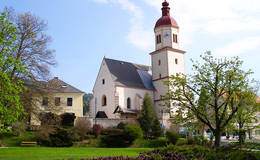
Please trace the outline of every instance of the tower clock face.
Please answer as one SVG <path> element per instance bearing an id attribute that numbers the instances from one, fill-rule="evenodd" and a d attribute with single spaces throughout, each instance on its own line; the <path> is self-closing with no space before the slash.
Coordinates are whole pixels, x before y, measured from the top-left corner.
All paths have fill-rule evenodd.
<path id="1" fill-rule="evenodd" d="M 164 32 L 164 38 L 168 38 L 170 36 L 169 32 Z"/>

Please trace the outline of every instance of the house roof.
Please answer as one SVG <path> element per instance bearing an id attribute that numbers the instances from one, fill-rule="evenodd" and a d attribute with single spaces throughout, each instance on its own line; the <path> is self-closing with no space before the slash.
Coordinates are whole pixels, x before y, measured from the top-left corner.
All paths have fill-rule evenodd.
<path id="1" fill-rule="evenodd" d="M 52 79 L 47 82 L 46 81 L 47 85 L 49 85 L 51 89 L 50 88 L 50 92 L 55 93 L 86 93 L 82 91 L 67 83 L 59 79 L 57 78 L 59 77 L 56 77 Z"/>
<path id="2" fill-rule="evenodd" d="M 130 87 L 140 88 L 142 89 L 155 90 L 155 89 L 152 83 L 152 75 L 148 72 L 151 71 L 151 67 L 149 66 L 136 64 L 128 62 L 111 59 L 105 58 L 104 59 L 112 76 L 113 80 L 115 81 L 117 85 L 120 85 Z"/>

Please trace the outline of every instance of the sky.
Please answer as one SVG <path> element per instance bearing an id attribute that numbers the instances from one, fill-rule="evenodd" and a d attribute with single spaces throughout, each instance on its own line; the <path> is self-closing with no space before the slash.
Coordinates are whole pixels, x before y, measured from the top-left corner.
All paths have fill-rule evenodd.
<path id="1" fill-rule="evenodd" d="M 153 29 L 156 22 L 161 16 L 161 4 L 164 0 L 0 0 L 0 11 L 5 7 L 12 7 L 19 13 L 30 12 L 35 15 L 46 21 L 49 29 L 45 32 L 52 37 L 52 42 L 48 48 L 57 50 L 55 53 L 58 66 L 51 68 L 52 76 L 60 79 L 70 84 L 87 93 L 91 93 L 98 73 L 101 62 L 104 57 L 146 65 L 151 65 L 151 58 L 149 53 L 155 50 L 154 37 Z M 171 8 L 171 15 L 177 22 L 180 28 L 179 42 L 182 50 L 186 50 L 186 72 L 191 74 L 191 63 L 190 59 L 200 60 L 200 55 L 206 51 L 211 51 L 213 55 L 219 58 L 237 56 L 244 61 L 243 67 L 244 71 L 250 69 L 255 73 L 250 77 L 260 81 L 260 0 L 168 0 Z"/>

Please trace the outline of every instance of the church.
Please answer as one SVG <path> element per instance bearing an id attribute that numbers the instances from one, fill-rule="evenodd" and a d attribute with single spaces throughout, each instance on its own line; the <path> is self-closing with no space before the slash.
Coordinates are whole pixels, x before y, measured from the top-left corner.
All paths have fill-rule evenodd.
<path id="1" fill-rule="evenodd" d="M 142 108 L 142 102 L 145 94 L 148 93 L 153 102 L 159 119 L 163 124 L 167 124 L 170 117 L 168 112 L 164 108 L 159 105 L 163 103 L 162 96 L 166 94 L 171 88 L 163 84 L 163 81 L 168 79 L 172 75 L 179 73 L 185 74 L 185 52 L 179 48 L 179 27 L 175 19 L 170 16 L 169 2 L 165 1 L 162 4 L 162 15 L 156 23 L 154 29 L 155 47 L 155 51 L 150 53 L 152 66 L 148 66 L 139 64 L 106 58 L 103 58 L 93 89 L 93 97 L 90 103 L 90 108 L 91 116 L 95 121 L 95 123 L 99 123 L 104 127 L 114 126 L 120 122 L 124 122 L 128 119 L 135 119 Z M 174 106 L 171 107 L 174 111 Z"/>

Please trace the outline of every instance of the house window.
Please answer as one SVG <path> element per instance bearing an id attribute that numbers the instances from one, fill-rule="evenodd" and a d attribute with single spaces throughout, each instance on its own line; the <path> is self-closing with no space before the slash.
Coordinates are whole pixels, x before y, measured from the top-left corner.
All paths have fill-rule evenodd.
<path id="1" fill-rule="evenodd" d="M 55 106 L 60 106 L 61 100 L 61 98 L 59 97 L 55 97 Z"/>
<path id="2" fill-rule="evenodd" d="M 162 77 L 160 73 L 159 76 L 160 79 Z"/>
<path id="3" fill-rule="evenodd" d="M 157 44 L 161 43 L 161 35 L 157 35 L 156 38 L 156 42 Z"/>
<path id="4" fill-rule="evenodd" d="M 178 43 L 178 38 L 176 34 L 173 34 L 173 41 L 174 43 Z"/>
<path id="5" fill-rule="evenodd" d="M 159 59 L 158 63 L 159 67 L 161 65 L 161 61 Z"/>
<path id="6" fill-rule="evenodd" d="M 102 106 L 106 106 L 107 104 L 107 99 L 105 95 L 103 95 L 102 98 Z"/>
<path id="7" fill-rule="evenodd" d="M 67 98 L 67 106 L 72 106 L 73 102 L 73 99 L 71 98 Z"/>
<path id="8" fill-rule="evenodd" d="M 42 100 L 42 106 L 48 106 L 48 97 L 43 97 Z"/>
<path id="9" fill-rule="evenodd" d="M 105 79 L 102 79 L 102 84 L 105 84 Z"/>
<path id="10" fill-rule="evenodd" d="M 127 109 L 130 109 L 131 107 L 131 100 L 128 96 L 127 101 Z"/>
<path id="11" fill-rule="evenodd" d="M 178 60 L 179 59 L 175 58 L 175 64 L 178 64 Z"/>

